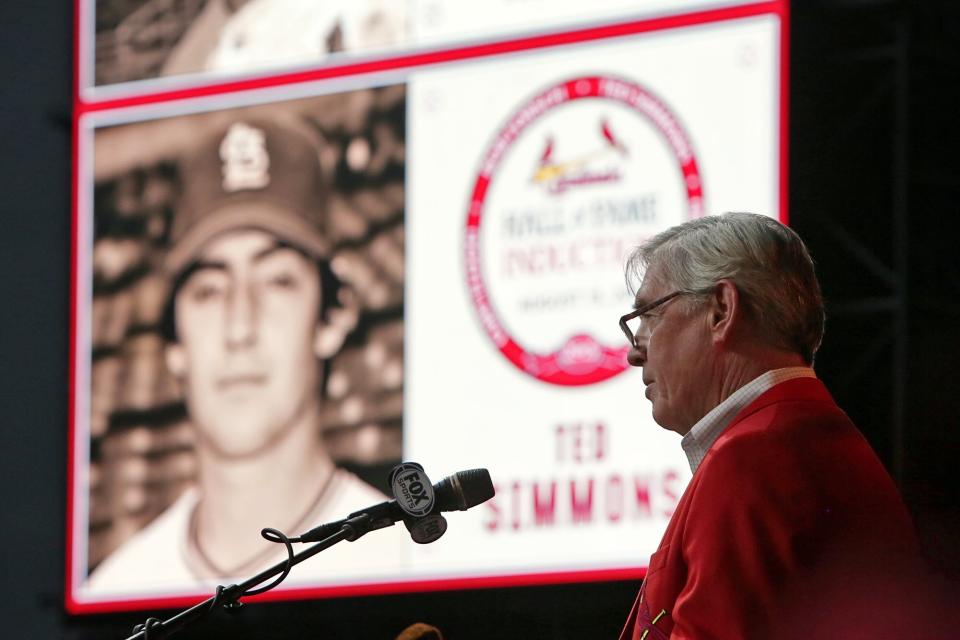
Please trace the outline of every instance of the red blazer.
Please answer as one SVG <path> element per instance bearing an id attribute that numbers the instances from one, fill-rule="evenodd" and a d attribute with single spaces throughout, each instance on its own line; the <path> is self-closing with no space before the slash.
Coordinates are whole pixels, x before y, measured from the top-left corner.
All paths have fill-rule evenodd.
<path id="1" fill-rule="evenodd" d="M 651 557 L 647 574 L 620 640 L 810 637 L 803 624 L 809 615 L 842 615 L 829 609 L 837 594 L 851 593 L 891 566 L 894 558 L 913 554 L 917 545 L 910 519 L 893 482 L 863 437 L 816 378 L 799 378 L 776 385 L 739 413 L 710 449 L 682 497 L 657 550 Z"/>

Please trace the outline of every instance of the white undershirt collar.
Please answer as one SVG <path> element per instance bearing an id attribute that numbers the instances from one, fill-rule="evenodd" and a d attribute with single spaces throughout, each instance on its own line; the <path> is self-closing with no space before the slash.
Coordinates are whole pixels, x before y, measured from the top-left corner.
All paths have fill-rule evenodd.
<path id="1" fill-rule="evenodd" d="M 778 384 L 792 379 L 806 377 L 816 378 L 812 368 L 801 366 L 784 368 L 767 371 L 741 387 L 701 418 L 682 439 L 681 445 L 687 457 L 692 472 L 695 473 L 700 464 L 715 441 L 739 412 L 767 391 Z"/>

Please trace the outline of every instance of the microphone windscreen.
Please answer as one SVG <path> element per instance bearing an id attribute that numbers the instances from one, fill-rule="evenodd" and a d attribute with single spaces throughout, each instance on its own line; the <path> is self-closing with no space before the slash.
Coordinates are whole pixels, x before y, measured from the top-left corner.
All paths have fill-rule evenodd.
<path id="1" fill-rule="evenodd" d="M 483 468 L 460 471 L 444 479 L 435 486 L 437 504 L 442 511 L 469 509 L 488 500 L 494 496 L 495 490 L 488 470 Z"/>
<path id="2" fill-rule="evenodd" d="M 494 497 L 495 490 L 488 470 L 483 468 L 467 470 L 459 473 L 457 475 L 464 493 L 464 501 L 467 508 L 471 508 L 488 500 Z"/>
<path id="3" fill-rule="evenodd" d="M 422 623 L 414 623 L 402 631 L 396 638 L 396 640 L 443 640 L 442 634 L 436 627 Z"/>

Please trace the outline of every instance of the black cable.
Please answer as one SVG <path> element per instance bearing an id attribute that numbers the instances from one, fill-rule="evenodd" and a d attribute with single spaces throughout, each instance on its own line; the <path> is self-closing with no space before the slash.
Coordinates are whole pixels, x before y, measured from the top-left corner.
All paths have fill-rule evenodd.
<path id="1" fill-rule="evenodd" d="M 248 596 L 261 594 L 274 588 L 280 584 L 289 574 L 293 565 L 294 554 L 290 538 L 280 531 L 272 528 L 263 528 L 261 532 L 262 537 L 271 542 L 284 544 L 288 555 L 286 563 L 282 573 L 272 582 L 264 587 L 244 592 L 241 596 Z"/>
<path id="2" fill-rule="evenodd" d="M 146 623 L 136 626 L 133 635 L 126 640 L 159 640 L 202 618 L 212 612 L 218 605 L 231 613 L 243 606 L 239 599 L 248 595 L 258 595 L 276 587 L 288 576 L 293 566 L 344 540 L 352 541 L 369 531 L 370 515 L 365 512 L 344 521 L 339 530 L 300 553 L 294 554 L 291 541 L 303 542 L 300 538 L 290 538 L 278 530 L 266 528 L 261 531 L 261 535 L 270 542 L 283 543 L 287 551 L 287 559 L 238 584 L 228 586 L 218 585 L 214 596 L 187 609 L 164 621 L 151 618 Z M 259 584 L 273 576 L 279 576 L 267 586 L 254 588 Z"/>
<path id="3" fill-rule="evenodd" d="M 293 565 L 294 554 L 290 538 L 278 530 L 270 528 L 263 528 L 261 532 L 262 537 L 271 542 L 284 544 L 287 551 L 287 559 L 282 572 L 270 584 L 259 588 L 237 593 L 238 585 L 234 584 L 228 586 L 218 585 L 209 605 L 208 611 L 212 611 L 221 606 L 227 611 L 233 613 L 244 605 L 238 599 L 242 597 L 262 594 L 278 586 L 289 574 Z M 160 640 L 163 628 L 163 622 L 156 618 L 148 618 L 145 623 L 136 625 L 133 630 L 134 635 L 143 632 L 143 640 Z"/>

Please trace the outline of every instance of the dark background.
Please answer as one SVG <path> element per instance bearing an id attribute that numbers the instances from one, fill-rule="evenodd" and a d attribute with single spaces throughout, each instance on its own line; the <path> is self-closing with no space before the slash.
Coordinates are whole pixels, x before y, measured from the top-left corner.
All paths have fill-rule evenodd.
<path id="1" fill-rule="evenodd" d="M 790 101 L 790 221 L 812 247 L 828 302 L 828 333 L 817 361 L 818 372 L 864 432 L 902 488 L 933 569 L 956 585 L 960 577 L 960 497 L 951 473 L 960 451 L 957 432 L 960 274 L 955 246 L 960 182 L 958 103 L 952 98 L 960 77 L 960 7 L 949 1 L 902 2 L 809 0 L 792 6 Z M 122 638 L 149 613 L 72 617 L 63 610 L 70 300 L 70 125 L 72 62 L 72 14 L 69 2 L 0 2 L 0 66 L 2 70 L 0 195 L 3 288 L 0 292 L 2 493 L 0 499 L 3 536 L 2 597 L 3 634 L 35 638 Z M 451 640 L 485 637 L 616 637 L 637 589 L 636 582 L 609 583 L 437 593 L 327 601 L 251 605 L 234 617 L 221 613 L 177 637 L 353 637 L 390 638 L 412 621 L 423 620 L 440 626 Z"/>

